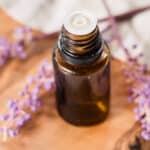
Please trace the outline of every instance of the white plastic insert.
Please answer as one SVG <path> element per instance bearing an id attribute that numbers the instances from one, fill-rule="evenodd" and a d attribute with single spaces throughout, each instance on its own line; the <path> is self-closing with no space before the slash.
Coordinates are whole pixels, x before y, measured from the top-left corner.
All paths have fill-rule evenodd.
<path id="1" fill-rule="evenodd" d="M 89 12 L 84 10 L 80 11 L 77 11 L 73 13 L 67 17 L 64 23 L 64 26 L 67 31 L 72 34 L 81 36 L 84 35 L 91 33 L 96 27 L 97 23 L 97 19 Z"/>

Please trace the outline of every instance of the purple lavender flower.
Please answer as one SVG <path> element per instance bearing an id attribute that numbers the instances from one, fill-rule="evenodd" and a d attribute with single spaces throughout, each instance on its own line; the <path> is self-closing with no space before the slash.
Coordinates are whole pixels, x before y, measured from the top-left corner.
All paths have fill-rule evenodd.
<path id="1" fill-rule="evenodd" d="M 33 35 L 31 29 L 27 27 L 21 27 L 17 28 L 14 32 L 13 39 L 13 43 L 10 43 L 7 38 L 3 37 L 0 37 L 0 66 L 2 66 L 11 58 L 16 58 L 16 57 L 20 59 L 25 59 L 27 58 L 27 54 L 25 50 L 27 45 L 32 42 L 33 38 Z"/>
<path id="2" fill-rule="evenodd" d="M 0 132 L 3 134 L 4 140 L 7 140 L 8 137 L 13 137 L 19 134 L 19 130 L 25 123 L 31 119 L 32 113 L 36 112 L 41 105 L 42 104 L 40 94 L 41 90 L 49 91 L 49 93 L 54 86 L 54 81 L 53 70 L 52 65 L 47 61 L 45 61 L 40 65 L 38 73 L 34 76 L 32 77 L 28 77 L 27 82 L 24 87 L 22 91 L 20 92 L 19 93 L 20 98 L 18 99 L 9 99 L 7 103 L 8 113 L 6 114 L 1 115 L 1 121 L 3 121 L 4 122 L 9 120 L 11 123 L 4 127 L 0 128 Z"/>
<path id="3" fill-rule="evenodd" d="M 9 114 L 3 114 L 0 119 L 2 121 L 7 121 L 9 118 L 10 117 Z"/>
<path id="4" fill-rule="evenodd" d="M 31 28 L 27 27 L 17 27 L 19 28 L 15 29 L 14 34 L 14 39 L 20 43 L 22 43 L 27 44 L 31 42 L 33 38 L 33 34 L 32 33 Z"/>
<path id="5" fill-rule="evenodd" d="M 4 65 L 9 58 L 10 58 L 10 45 L 6 38 L 2 37 L 0 37 L 0 66 Z"/>
<path id="6" fill-rule="evenodd" d="M 28 77 L 27 80 L 28 85 L 29 84 L 33 84 L 35 81 L 36 80 L 32 77 Z"/>
<path id="7" fill-rule="evenodd" d="M 17 129 L 9 129 L 8 131 L 8 135 L 13 138 L 19 134 L 19 130 Z"/>
<path id="8" fill-rule="evenodd" d="M 24 46 L 20 43 L 13 43 L 11 48 L 11 52 L 12 56 L 17 57 L 21 59 L 25 59 L 27 56 L 27 54 L 26 54 Z"/>
<path id="9" fill-rule="evenodd" d="M 31 115 L 29 113 L 25 113 L 24 118 L 25 121 L 27 121 L 31 119 Z"/>
<path id="10" fill-rule="evenodd" d="M 134 81 L 133 86 L 135 88 L 130 88 L 129 93 L 129 100 L 136 103 L 136 107 L 134 110 L 135 114 L 136 112 L 135 119 L 135 120 L 141 123 L 142 130 L 141 134 L 144 139 L 149 140 L 150 140 L 150 78 L 147 74 L 148 72 L 147 65 L 138 65 L 133 63 L 130 67 L 138 66 L 137 67 L 139 68 L 128 70 L 130 71 L 126 71 L 128 75 L 128 77 Z"/>
<path id="11" fill-rule="evenodd" d="M 18 119 L 17 121 L 15 121 L 18 127 L 22 127 L 23 126 L 25 122 L 23 118 Z"/>

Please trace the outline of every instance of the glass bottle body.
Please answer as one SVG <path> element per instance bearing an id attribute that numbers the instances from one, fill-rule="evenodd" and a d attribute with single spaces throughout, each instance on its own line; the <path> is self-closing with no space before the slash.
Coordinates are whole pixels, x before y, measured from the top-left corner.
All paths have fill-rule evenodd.
<path id="1" fill-rule="evenodd" d="M 56 87 L 56 104 L 59 114 L 67 121 L 73 124 L 78 125 L 90 125 L 98 123 L 104 121 L 107 116 L 109 111 L 110 91 L 110 54 L 108 46 L 104 43 L 103 45 L 102 52 L 95 61 L 89 64 L 85 65 L 77 65 L 68 63 L 62 56 L 60 52 L 61 47 L 58 46 L 54 49 L 53 54 L 53 62 L 55 75 Z"/>

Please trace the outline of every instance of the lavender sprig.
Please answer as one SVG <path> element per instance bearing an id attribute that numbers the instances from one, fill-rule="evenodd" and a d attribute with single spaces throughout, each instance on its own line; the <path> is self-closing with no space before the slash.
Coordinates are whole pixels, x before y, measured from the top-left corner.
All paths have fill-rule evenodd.
<path id="1" fill-rule="evenodd" d="M 128 77 L 128 81 L 130 79 L 131 84 L 132 82 L 132 86 L 129 90 L 129 96 L 128 98 L 129 102 L 134 102 L 136 103 L 136 107 L 134 110 L 135 114 L 136 113 L 135 117 L 136 121 L 140 122 L 142 130 L 141 135 L 145 140 L 150 140 L 150 77 L 148 74 L 148 70 L 146 65 L 138 65 L 134 63 L 133 63 L 130 69 L 125 71 L 125 76 Z"/>
<path id="2" fill-rule="evenodd" d="M 14 137 L 19 134 L 20 130 L 20 129 L 27 121 L 31 119 L 32 115 L 32 113 L 36 112 L 41 105 L 42 101 L 40 95 L 42 91 L 46 91 L 50 92 L 53 88 L 54 90 L 54 81 L 53 70 L 51 65 L 46 59 L 40 66 L 38 71 L 37 74 L 33 76 L 28 78 L 25 85 L 24 86 L 23 90 L 18 94 L 19 98 L 17 99 L 12 99 L 8 100 L 7 105 L 7 113 L 4 114 L 0 116 L 0 122 L 1 128 L 0 126 L 0 131 L 2 135 L 3 141 L 5 141 L 10 137 Z"/>
<path id="3" fill-rule="evenodd" d="M 136 107 L 134 110 L 136 114 L 135 118 L 136 120 L 137 121 L 141 123 L 142 132 L 141 133 L 142 137 L 147 140 L 150 140 L 150 77 L 148 74 L 148 69 L 146 64 L 142 65 L 141 65 L 138 63 L 140 58 L 144 55 L 142 54 L 137 55 L 139 56 L 132 57 L 129 52 L 129 51 L 124 44 L 122 38 L 119 33 L 117 29 L 117 24 L 116 19 L 111 13 L 111 11 L 108 5 L 107 0 L 103 0 L 104 5 L 109 15 L 109 25 L 112 26 L 114 37 L 118 42 L 118 44 L 124 51 L 126 55 L 127 60 L 128 70 L 123 70 L 123 73 L 126 78 L 128 82 L 133 83 L 130 85 L 132 85 L 129 89 L 129 96 L 128 98 L 129 102 L 134 102 L 136 103 Z"/>
<path id="4" fill-rule="evenodd" d="M 0 66 L 3 66 L 9 59 L 14 58 L 25 59 L 27 56 L 27 52 L 25 50 L 26 46 L 30 43 L 31 43 L 33 39 L 33 35 L 31 29 L 27 27 L 19 27 L 14 31 L 13 36 L 13 41 L 12 43 L 8 41 L 9 40 L 5 37 L 0 37 Z"/>

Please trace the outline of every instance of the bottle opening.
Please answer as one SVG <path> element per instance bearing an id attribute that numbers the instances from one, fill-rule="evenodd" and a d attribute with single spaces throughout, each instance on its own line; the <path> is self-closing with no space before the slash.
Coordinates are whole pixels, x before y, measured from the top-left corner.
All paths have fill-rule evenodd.
<path id="1" fill-rule="evenodd" d="M 97 23 L 97 19 L 89 12 L 84 10 L 85 11 L 77 11 L 73 13 L 69 16 L 66 19 L 64 23 L 64 27 L 68 32 L 72 34 L 81 36 L 84 35 L 91 33 L 96 27 Z"/>

